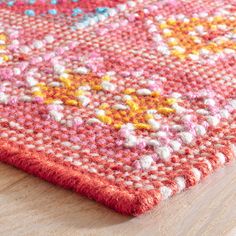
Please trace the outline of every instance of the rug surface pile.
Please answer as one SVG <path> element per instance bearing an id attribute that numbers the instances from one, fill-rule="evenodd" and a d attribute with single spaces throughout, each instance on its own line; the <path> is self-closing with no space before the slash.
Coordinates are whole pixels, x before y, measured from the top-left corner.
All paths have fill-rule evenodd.
<path id="1" fill-rule="evenodd" d="M 208 175 L 234 158 L 236 152 L 236 2 L 232 0 L 137 0 L 133 1 L 119 0 L 53 0 L 49 1 L 29 0 L 27 1 L 0 1 L 0 160 L 56 184 L 75 191 L 104 204 L 123 214 L 138 215 L 152 208 L 161 201 L 196 184 Z"/>

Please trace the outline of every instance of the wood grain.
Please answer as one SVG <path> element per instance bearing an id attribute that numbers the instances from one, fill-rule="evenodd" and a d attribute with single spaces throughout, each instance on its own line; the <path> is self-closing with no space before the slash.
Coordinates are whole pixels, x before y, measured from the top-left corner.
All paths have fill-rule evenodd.
<path id="1" fill-rule="evenodd" d="M 76 194 L 53 185 L 4 164 L 0 164 L 0 236 L 17 236 L 21 235 L 26 236 L 40 235 L 44 236 L 51 235 L 71 235 L 145 235 L 182 236 L 217 235 L 236 236 L 236 163 L 232 163 L 206 179 L 202 183 L 190 190 L 180 194 L 162 203 L 146 214 L 136 218 L 123 216 L 103 206 Z"/>

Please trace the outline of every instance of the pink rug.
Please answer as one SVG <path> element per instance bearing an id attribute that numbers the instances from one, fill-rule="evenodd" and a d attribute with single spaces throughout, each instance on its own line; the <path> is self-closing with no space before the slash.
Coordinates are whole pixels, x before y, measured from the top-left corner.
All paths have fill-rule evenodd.
<path id="1" fill-rule="evenodd" d="M 196 184 L 208 175 L 234 158 L 236 150 L 236 3 L 232 0 L 197 0 L 193 1 L 163 0 L 144 0 L 128 1 L 122 0 L 38 1 L 0 1 L 0 160 L 46 180 L 77 192 L 106 205 L 123 214 L 138 215 L 152 208 L 161 201 Z"/>

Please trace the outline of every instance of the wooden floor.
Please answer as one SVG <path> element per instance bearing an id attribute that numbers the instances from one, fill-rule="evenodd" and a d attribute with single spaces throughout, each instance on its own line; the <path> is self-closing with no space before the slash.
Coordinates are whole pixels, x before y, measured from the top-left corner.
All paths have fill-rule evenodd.
<path id="1" fill-rule="evenodd" d="M 142 216 L 135 218 L 123 216 L 103 206 L 76 194 L 50 184 L 37 178 L 28 175 L 19 170 L 0 163 L 0 236 L 27 236 L 40 235 L 44 236 L 51 235 L 63 236 L 84 235 L 122 235 L 126 236 L 133 235 L 154 235 L 181 236 L 224 235 L 229 236 L 236 235 L 236 162 L 222 169 L 206 179 L 203 183 L 188 191 L 180 194 L 162 203 L 153 210 Z"/>

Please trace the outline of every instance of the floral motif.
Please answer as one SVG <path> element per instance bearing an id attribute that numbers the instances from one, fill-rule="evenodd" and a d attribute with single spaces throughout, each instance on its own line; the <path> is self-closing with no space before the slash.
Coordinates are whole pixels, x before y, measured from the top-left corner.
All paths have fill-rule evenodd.
<path id="1" fill-rule="evenodd" d="M 161 19 L 157 25 L 161 32 L 162 37 L 171 53 L 173 55 L 180 58 L 192 57 L 197 56 L 200 54 L 207 55 L 213 53 L 219 53 L 225 50 L 229 52 L 235 52 L 236 48 L 236 22 L 233 15 L 222 16 L 218 15 L 214 16 L 192 17 L 188 18 L 183 15 L 180 20 L 173 17 L 166 19 Z"/>

